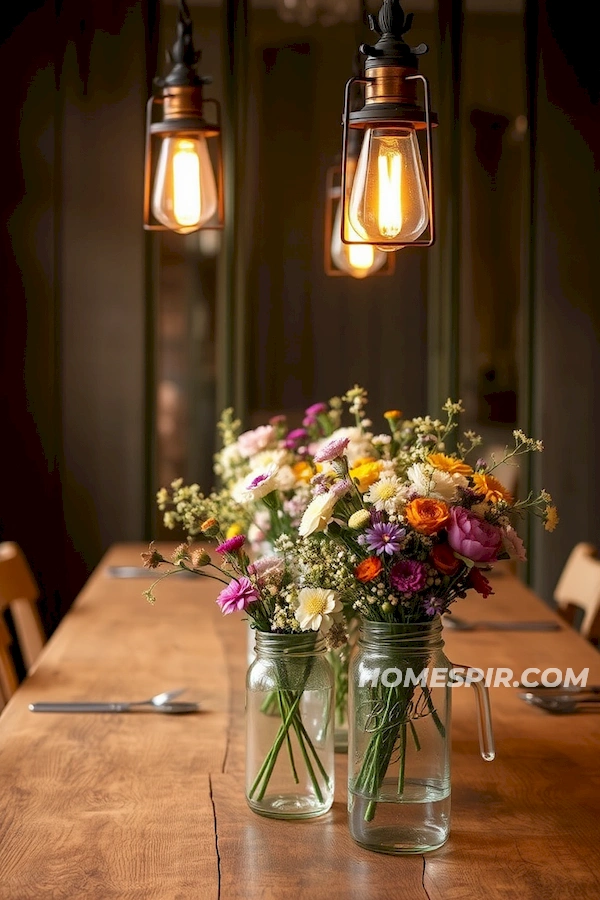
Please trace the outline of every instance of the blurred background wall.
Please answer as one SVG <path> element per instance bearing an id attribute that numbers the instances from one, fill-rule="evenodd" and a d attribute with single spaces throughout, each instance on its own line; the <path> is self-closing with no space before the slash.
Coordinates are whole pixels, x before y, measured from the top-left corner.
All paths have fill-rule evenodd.
<path id="1" fill-rule="evenodd" d="M 547 451 L 521 478 L 520 489 L 543 485 L 555 495 L 563 521 L 552 537 L 532 529 L 530 579 L 547 600 L 570 549 L 579 539 L 599 543 L 600 488 L 596 474 L 600 314 L 595 258 L 600 230 L 598 196 L 598 91 L 592 11 L 583 6 L 569 22 L 555 0 L 522 5 L 516 0 L 419 0 L 405 8 L 417 12 L 412 34 L 432 47 L 421 68 L 429 76 L 441 123 L 436 135 L 437 210 L 442 236 L 433 251 L 399 251 L 393 276 L 358 280 L 326 277 L 323 265 L 324 173 L 339 152 L 342 95 L 356 45 L 369 35 L 358 19 L 328 26 L 281 21 L 272 5 L 253 6 L 232 32 L 223 7 L 192 5 L 196 41 L 203 51 L 202 70 L 215 76 L 211 94 L 225 102 L 231 170 L 236 176 L 235 226 L 221 237 L 164 235 L 145 237 L 141 225 L 145 100 L 174 33 L 175 5 L 147 0 L 25 2 L 0 11 L 0 71 L 6 90 L 3 129 L 4 180 L 0 238 L 2 440 L 0 538 L 21 542 L 43 587 L 45 624 L 51 631 L 110 542 L 149 538 L 160 531 L 152 500 L 155 489 L 177 475 L 209 485 L 216 416 L 225 403 L 234 402 L 249 426 L 282 409 L 298 418 L 304 406 L 362 382 L 373 397 L 373 418 L 392 405 L 411 415 L 432 412 L 449 393 L 461 395 L 469 412 L 465 425 L 482 431 L 489 447 L 504 445 L 517 424 L 545 440 Z"/>

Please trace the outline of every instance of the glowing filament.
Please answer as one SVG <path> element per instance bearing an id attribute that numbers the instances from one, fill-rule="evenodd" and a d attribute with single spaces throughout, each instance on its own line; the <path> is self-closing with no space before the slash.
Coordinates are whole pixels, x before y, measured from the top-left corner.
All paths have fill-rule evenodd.
<path id="1" fill-rule="evenodd" d="M 401 180 L 402 158 L 400 153 L 392 151 L 382 149 L 378 157 L 378 225 L 381 235 L 388 238 L 395 238 L 401 230 L 403 222 L 401 196 Z"/>
<path id="2" fill-rule="evenodd" d="M 173 215 L 178 224 L 184 226 L 195 225 L 201 218 L 201 208 L 200 163 L 194 142 L 187 140 L 180 140 L 176 151 L 173 156 Z"/>

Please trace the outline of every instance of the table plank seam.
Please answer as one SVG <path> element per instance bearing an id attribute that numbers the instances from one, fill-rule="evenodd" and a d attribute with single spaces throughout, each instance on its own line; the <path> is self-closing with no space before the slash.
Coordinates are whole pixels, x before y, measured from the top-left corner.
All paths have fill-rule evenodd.
<path id="1" fill-rule="evenodd" d="M 427 859 L 424 854 L 422 857 L 423 862 L 422 873 L 422 885 L 425 896 L 427 900 L 431 900 L 431 897 L 426 887 L 425 883 L 426 873 Z"/>
<path id="2" fill-rule="evenodd" d="M 209 793 L 212 807 L 213 815 L 214 830 L 215 848 L 217 860 L 217 900 L 220 900 L 221 896 L 221 859 L 219 847 L 219 838 L 216 806 L 213 793 L 212 775 L 209 773 L 208 779 L 209 781 Z"/>

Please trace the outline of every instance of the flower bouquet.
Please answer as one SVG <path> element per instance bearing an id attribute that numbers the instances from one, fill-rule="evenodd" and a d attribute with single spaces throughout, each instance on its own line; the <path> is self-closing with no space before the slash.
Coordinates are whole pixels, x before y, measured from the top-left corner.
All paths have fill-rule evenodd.
<path id="1" fill-rule="evenodd" d="M 170 559 L 163 557 L 153 545 L 142 555 L 148 568 L 169 567 L 145 594 L 149 602 L 155 602 L 154 590 L 159 580 L 182 570 L 223 582 L 224 586 L 216 600 L 223 613 L 245 612 L 257 634 L 257 658 L 250 668 L 247 683 L 247 800 L 253 810 L 267 816 L 295 818 L 316 816 L 328 811 L 333 799 L 333 673 L 323 654 L 326 648 L 346 639 L 341 616 L 342 605 L 335 590 L 312 587 L 298 567 L 291 540 L 283 535 L 274 545 L 279 554 L 251 561 L 245 549 L 246 537 L 239 534 L 227 539 L 214 516 L 200 524 L 201 533 L 218 541 L 215 551 L 222 559 L 218 566 L 205 548 L 181 544 Z"/>
<path id="2" fill-rule="evenodd" d="M 425 670 L 442 649 L 440 617 L 471 588 L 487 598 L 493 592 L 486 575 L 495 561 L 505 558 L 525 559 L 525 551 L 514 524 L 526 511 L 540 516 L 549 531 L 556 525 L 557 515 L 547 491 L 517 501 L 495 475 L 496 468 L 528 452 L 542 451 L 542 444 L 515 430 L 514 443 L 497 462 L 467 461 L 481 439 L 469 431 L 454 453 L 446 449 L 454 434 L 462 405 L 447 401 L 445 422 L 425 418 L 404 422 L 396 411 L 385 414 L 390 428 L 389 441 L 376 440 L 377 453 L 357 474 L 348 458 L 348 437 L 334 437 L 313 456 L 322 467 L 310 502 L 300 523 L 299 534 L 313 540 L 313 551 L 299 550 L 304 557 L 326 559 L 327 565 L 312 568 L 313 582 L 342 592 L 347 614 L 359 615 L 363 623 L 361 645 L 351 685 L 354 726 L 350 749 L 350 795 L 355 818 L 360 818 L 353 833 L 359 842 L 372 846 L 363 823 L 372 823 L 377 814 L 385 822 L 385 801 L 445 805 L 449 796 L 447 747 L 435 749 L 437 775 L 410 779 L 407 764 L 420 771 L 424 768 L 423 731 L 432 732 L 426 742 L 446 741 L 445 709 L 437 709 L 432 686 L 413 676 Z M 364 428 L 366 393 L 358 387 L 348 395 Z M 442 829 L 414 846 L 428 850 L 443 843 Z M 386 848 L 389 852 L 406 852 L 391 841 Z M 422 794 L 410 794 L 417 780 L 421 783 Z"/>
<path id="3" fill-rule="evenodd" d="M 355 476 L 366 478 L 378 453 L 377 441 L 355 417 L 355 424 L 343 428 L 341 424 L 345 398 L 334 397 L 327 402 L 315 402 L 305 410 L 301 427 L 290 427 L 286 415 L 273 416 L 267 423 L 241 433 L 241 423 L 230 408 L 224 411 L 218 424 L 223 446 L 214 456 L 214 471 L 221 484 L 219 489 L 205 495 L 198 484 L 185 485 L 180 478 L 158 492 L 157 500 L 168 528 L 182 527 L 189 539 L 203 537 L 202 524 L 211 517 L 218 519 L 226 539 L 244 533 L 247 537 L 246 546 L 250 555 L 257 558 L 274 553 L 276 540 L 284 535 L 296 543 L 300 522 L 313 494 L 313 490 L 322 480 L 317 471 L 322 467 L 314 457 L 329 439 L 348 438 L 347 454 Z M 336 750 L 345 750 L 347 743 L 347 705 L 348 645 L 343 645 L 327 654 L 335 673 L 335 692 Z"/>

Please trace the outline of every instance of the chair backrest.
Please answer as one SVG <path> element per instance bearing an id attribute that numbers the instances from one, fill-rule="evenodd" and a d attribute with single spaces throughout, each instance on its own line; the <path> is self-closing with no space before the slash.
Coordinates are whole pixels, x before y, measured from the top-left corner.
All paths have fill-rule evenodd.
<path id="1" fill-rule="evenodd" d="M 587 639 L 594 640 L 600 638 L 600 564 L 595 547 L 587 543 L 579 543 L 573 549 L 561 574 L 554 593 L 554 598 L 559 608 L 564 611 L 571 620 L 576 608 L 582 609 L 584 613 L 580 631 Z"/>
<path id="2" fill-rule="evenodd" d="M 10 609 L 22 657 L 28 671 L 33 664 L 46 641 L 36 604 L 39 593 L 38 587 L 29 567 L 26 559 L 19 546 L 13 542 L 1 542 L 0 547 L 0 708 L 12 695 L 18 686 L 18 679 L 10 649 L 11 635 L 2 615 L 5 609 Z"/>

